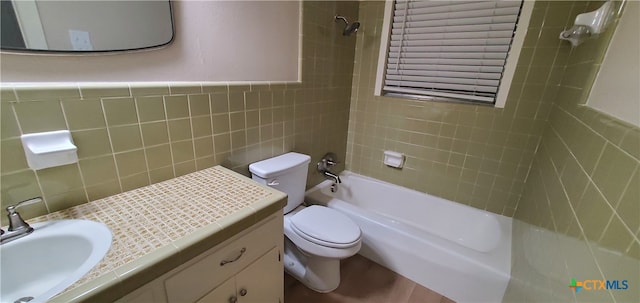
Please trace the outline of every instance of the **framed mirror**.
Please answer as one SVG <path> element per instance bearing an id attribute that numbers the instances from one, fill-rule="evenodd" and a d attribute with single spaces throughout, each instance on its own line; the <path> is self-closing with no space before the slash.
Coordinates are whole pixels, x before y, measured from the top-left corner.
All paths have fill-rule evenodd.
<path id="1" fill-rule="evenodd" d="M 105 52 L 144 49 L 169 44 L 173 39 L 174 33 L 171 5 L 169 0 L 119 1 L 97 0 L 66 1 L 50 0 L 1 0 L 0 19 L 1 39 L 0 48 L 4 50 L 64 52 Z"/>

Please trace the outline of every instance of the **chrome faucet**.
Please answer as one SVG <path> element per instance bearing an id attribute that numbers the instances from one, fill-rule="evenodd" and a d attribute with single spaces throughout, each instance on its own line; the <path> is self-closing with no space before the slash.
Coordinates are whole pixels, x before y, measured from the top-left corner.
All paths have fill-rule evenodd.
<path id="1" fill-rule="evenodd" d="M 327 170 L 323 172 L 324 176 L 329 178 L 332 179 L 333 179 L 334 183 L 338 184 L 342 183 L 340 177 L 337 175 Z"/>
<path id="2" fill-rule="evenodd" d="M 37 203 L 42 201 L 42 197 L 36 197 L 18 203 L 7 207 L 6 209 L 8 213 L 7 215 L 9 220 L 9 227 L 6 233 L 0 229 L 0 244 L 7 243 L 20 238 L 26 236 L 34 231 L 34 230 L 20 215 L 17 211 L 17 208 L 27 205 Z"/>
<path id="3" fill-rule="evenodd" d="M 337 159 L 336 155 L 335 154 L 330 152 L 325 155 L 317 164 L 317 171 L 323 174 L 325 177 L 333 180 L 335 184 L 339 184 L 342 183 L 340 177 L 336 174 L 332 172 L 331 172 L 329 168 L 339 163 L 336 159 Z"/>

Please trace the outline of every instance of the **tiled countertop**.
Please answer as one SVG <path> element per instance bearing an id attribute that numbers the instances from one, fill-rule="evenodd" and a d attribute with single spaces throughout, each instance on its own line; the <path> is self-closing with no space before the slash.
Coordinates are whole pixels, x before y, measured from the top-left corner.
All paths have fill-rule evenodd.
<path id="1" fill-rule="evenodd" d="M 60 219 L 85 219 L 105 223 L 113 233 L 112 246 L 103 260 L 83 278 L 51 300 L 55 302 L 84 301 L 112 301 L 130 292 L 206 250 L 227 239 L 281 209 L 286 202 L 286 196 L 282 193 L 258 184 L 223 167 L 217 166 L 180 177 L 105 198 L 54 213 L 29 220 L 30 223 Z"/>

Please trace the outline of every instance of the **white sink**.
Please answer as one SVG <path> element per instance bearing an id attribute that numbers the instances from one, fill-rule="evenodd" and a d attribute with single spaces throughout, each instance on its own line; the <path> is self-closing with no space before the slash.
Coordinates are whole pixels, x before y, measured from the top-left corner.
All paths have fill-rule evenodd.
<path id="1" fill-rule="evenodd" d="M 0 302 L 13 302 L 22 298 L 32 297 L 29 302 L 44 302 L 51 298 L 76 282 L 102 260 L 111 246 L 112 238 L 111 232 L 104 224 L 86 220 L 60 220 L 31 224 L 35 231 L 29 235 L 0 246 Z"/>

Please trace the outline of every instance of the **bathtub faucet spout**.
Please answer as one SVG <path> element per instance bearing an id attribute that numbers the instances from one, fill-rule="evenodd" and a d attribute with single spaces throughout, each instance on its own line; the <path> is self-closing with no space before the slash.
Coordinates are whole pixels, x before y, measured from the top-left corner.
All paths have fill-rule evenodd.
<path id="1" fill-rule="evenodd" d="M 341 182 L 340 178 L 336 173 L 331 172 L 329 168 L 339 163 L 335 154 L 330 152 L 329 151 L 317 164 L 317 171 L 323 174 L 326 178 L 334 180 L 334 184 L 340 184 Z"/>
<path id="2" fill-rule="evenodd" d="M 340 177 L 337 175 L 327 170 L 326 169 L 323 173 L 325 177 L 332 179 L 334 182 L 334 183 L 338 184 L 342 183 Z"/>

